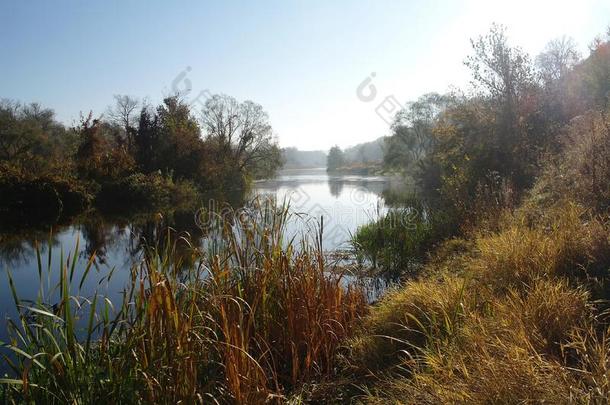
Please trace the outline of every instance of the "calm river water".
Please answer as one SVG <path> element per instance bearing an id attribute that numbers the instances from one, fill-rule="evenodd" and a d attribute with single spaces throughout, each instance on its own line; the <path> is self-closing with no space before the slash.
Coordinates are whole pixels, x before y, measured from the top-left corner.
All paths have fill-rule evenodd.
<path id="1" fill-rule="evenodd" d="M 16 313 L 8 282 L 8 271 L 12 275 L 18 294 L 21 298 L 34 300 L 39 290 L 38 263 L 35 246 L 38 245 L 45 271 L 47 267 L 49 246 L 52 252 L 50 272 L 43 282 L 53 287 L 59 280 L 59 266 L 62 250 L 65 262 L 69 253 L 75 251 L 78 242 L 78 260 L 74 277 L 77 285 L 91 253 L 95 252 L 97 259 L 90 273 L 95 273 L 95 277 L 88 276 L 81 290 L 82 296 L 92 296 L 95 290 L 109 297 L 112 301 L 120 303 L 122 290 L 129 276 L 129 268 L 141 255 L 142 240 L 154 240 L 162 227 L 170 226 L 180 232 L 185 231 L 201 243 L 203 237 L 197 226 L 194 212 L 173 213 L 162 216 L 149 214 L 133 215 L 129 218 L 111 217 L 96 214 L 71 224 L 54 227 L 52 234 L 49 230 L 25 232 L 21 234 L 0 233 L 0 341 L 6 341 L 6 317 L 16 318 Z M 252 194 L 276 197 L 279 202 L 288 201 L 292 211 L 299 215 L 288 224 L 288 232 L 298 236 L 302 231 L 315 228 L 314 223 L 324 216 L 324 250 L 346 249 L 351 234 L 360 226 L 370 221 L 386 210 L 381 193 L 392 185 L 388 178 L 375 176 L 330 176 L 322 169 L 284 170 L 274 179 L 255 182 Z M 209 205 L 219 202 L 205 202 Z"/>

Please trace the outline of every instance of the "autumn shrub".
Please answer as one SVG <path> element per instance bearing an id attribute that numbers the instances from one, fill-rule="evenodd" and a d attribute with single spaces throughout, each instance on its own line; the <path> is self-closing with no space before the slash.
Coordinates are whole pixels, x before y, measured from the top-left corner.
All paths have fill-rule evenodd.
<path id="1" fill-rule="evenodd" d="M 606 213 L 610 205 L 610 111 L 604 111 L 591 111 L 574 119 L 564 131 L 562 142 L 562 152 L 556 156 L 549 158 L 539 180 L 535 185 L 530 193 L 529 201 L 526 201 L 526 206 L 537 207 L 541 210 L 551 207 L 556 203 L 567 199 L 579 203 L 600 213 Z"/>

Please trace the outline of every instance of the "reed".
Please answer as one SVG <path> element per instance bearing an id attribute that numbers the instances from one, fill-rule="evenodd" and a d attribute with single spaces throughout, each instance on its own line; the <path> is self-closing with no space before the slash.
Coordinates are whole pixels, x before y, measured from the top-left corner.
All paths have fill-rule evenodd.
<path id="1" fill-rule="evenodd" d="M 121 303 L 113 303 L 99 292 L 88 298 L 79 295 L 80 288 L 92 274 L 93 256 L 85 269 L 76 269 L 76 253 L 61 261 L 61 279 L 57 286 L 48 287 L 44 281 L 51 270 L 51 250 L 45 267 L 39 253 L 40 291 L 38 301 L 31 303 L 21 301 L 8 274 L 20 319 L 9 321 L 10 342 L 3 344 L 10 353 L 3 357 L 13 371 L 12 378 L 2 379 L 4 400 L 11 402 L 59 403 L 90 403 L 104 401 L 123 403 L 141 402 L 162 403 L 245 403 L 280 402 L 290 390 L 304 383 L 333 373 L 336 354 L 343 341 L 350 336 L 356 321 L 367 307 L 362 289 L 342 284 L 342 273 L 330 272 L 321 249 L 321 232 L 298 243 L 285 237 L 285 226 L 290 217 L 288 206 L 255 199 L 245 220 L 237 215 L 207 213 L 210 237 L 204 248 L 190 246 L 189 238 L 167 233 L 172 242 L 146 248 L 142 261 L 132 268 Z M 185 243 L 192 258 L 185 260 L 183 254 Z M 59 292 L 58 304 L 52 304 L 55 292 Z"/>

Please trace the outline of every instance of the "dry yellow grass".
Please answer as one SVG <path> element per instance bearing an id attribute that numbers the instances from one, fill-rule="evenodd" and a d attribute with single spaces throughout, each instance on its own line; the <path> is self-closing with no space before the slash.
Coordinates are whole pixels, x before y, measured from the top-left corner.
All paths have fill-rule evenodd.
<path id="1" fill-rule="evenodd" d="M 604 403 L 608 401 L 609 386 L 607 372 L 610 365 L 610 342 L 588 287 L 594 275 L 602 277 L 609 264 L 608 226 L 574 204 L 560 204 L 534 220 L 521 210 L 503 219 L 499 230 L 477 234 L 472 243 L 451 241 L 449 246 L 443 246 L 428 267 L 430 274 L 420 280 L 408 282 L 390 294 L 369 313 L 357 335 L 350 342 L 352 371 L 368 373 L 370 382 L 362 385 L 363 395 L 357 398 L 364 403 L 590 403 Z"/>
<path id="2" fill-rule="evenodd" d="M 539 277 L 564 276 L 583 279 L 600 269 L 596 265 L 606 263 L 610 255 L 610 245 L 607 228 L 597 219 L 589 216 L 585 210 L 574 204 L 566 203 L 548 212 L 545 217 L 532 224 L 524 213 L 516 213 L 500 232 L 479 236 L 476 240 L 476 248 L 480 257 L 472 264 L 476 273 L 496 289 L 506 289 L 512 287 L 522 288 Z"/>
<path id="3" fill-rule="evenodd" d="M 377 373 L 379 380 L 360 401 L 367 403 L 525 403 L 536 402 L 561 403 L 569 400 L 577 402 L 586 397 L 593 401 L 602 399 L 609 389 L 605 374 L 610 360 L 610 345 L 605 341 L 600 341 L 594 331 L 588 329 L 593 322 L 585 290 L 571 288 L 564 281 L 538 280 L 528 292 L 513 290 L 483 307 L 468 307 L 451 339 L 434 334 L 421 346 L 416 360 L 408 365 L 412 368 L 409 374 L 391 372 Z"/>
<path id="4" fill-rule="evenodd" d="M 408 282 L 400 288 L 388 293 L 363 322 L 360 328 L 361 333 L 349 343 L 350 352 L 348 360 L 355 369 L 362 371 L 382 369 L 391 366 L 412 366 L 420 354 L 419 350 L 424 347 L 431 337 L 440 340 L 453 337 L 463 319 L 465 312 L 475 307 L 479 297 L 468 293 L 469 286 L 467 281 L 461 278 L 450 276 L 442 276 L 437 279 L 427 279 Z"/>

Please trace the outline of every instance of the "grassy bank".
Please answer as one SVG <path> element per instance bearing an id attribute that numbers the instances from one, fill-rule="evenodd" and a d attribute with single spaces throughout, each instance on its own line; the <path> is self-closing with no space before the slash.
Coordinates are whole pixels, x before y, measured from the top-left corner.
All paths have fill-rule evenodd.
<path id="1" fill-rule="evenodd" d="M 360 391 L 356 397 L 366 403 L 400 403 L 404 401 L 422 403 L 517 403 L 547 401 L 551 402 L 602 403 L 607 400 L 610 390 L 607 372 L 610 365 L 610 348 L 606 312 L 607 287 L 610 264 L 610 227 L 598 217 L 572 203 L 564 203 L 532 221 L 532 213 L 521 211 L 506 215 L 497 232 L 482 232 L 466 240 L 451 240 L 440 246 L 419 279 L 410 281 L 389 294 L 372 310 L 349 345 L 350 351 L 344 358 L 346 372 L 359 382 Z"/>
<path id="2" fill-rule="evenodd" d="M 422 255 L 406 255 L 418 259 L 418 270 L 371 308 L 342 352 L 340 385 L 314 387 L 302 396 L 313 402 L 331 400 L 339 390 L 352 401 L 366 403 L 606 403 L 610 395 L 610 331 L 607 314 L 610 295 L 610 228 L 606 191 L 610 175 L 607 146 L 610 135 L 607 115 L 594 112 L 581 117 L 567 128 L 561 152 L 547 162 L 536 182 L 517 205 L 487 205 L 474 226 L 468 220 L 459 229 L 458 236 L 433 243 Z M 417 229 L 381 221 L 361 229 L 356 238 L 360 238 L 361 248 L 380 249 L 383 255 L 399 255 L 426 240 Z M 376 243 L 375 235 L 381 235 L 382 242 Z"/>

